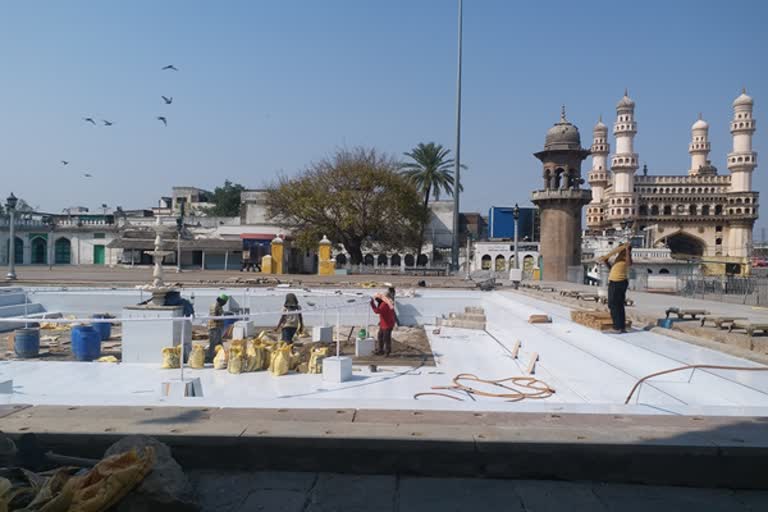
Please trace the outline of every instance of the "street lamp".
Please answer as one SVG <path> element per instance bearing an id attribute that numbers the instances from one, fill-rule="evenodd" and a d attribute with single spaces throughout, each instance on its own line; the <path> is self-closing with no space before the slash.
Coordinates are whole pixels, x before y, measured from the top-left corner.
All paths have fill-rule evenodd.
<path id="1" fill-rule="evenodd" d="M 455 164 L 453 190 L 454 201 L 453 222 L 452 257 L 451 263 L 454 271 L 459 272 L 459 212 L 460 208 L 459 195 L 461 187 L 460 175 L 461 161 L 460 159 L 461 155 L 460 149 L 461 143 L 461 96 L 462 74 L 462 40 L 463 18 L 463 9 L 462 0 L 458 0 L 458 39 L 457 86 L 456 109 L 456 139 Z"/>
<path id="2" fill-rule="evenodd" d="M 17 277 L 15 271 L 15 226 L 14 213 L 18 200 L 12 192 L 6 201 L 6 205 L 9 215 L 9 257 L 8 255 L 9 267 L 8 272 L 6 276 L 8 280 L 16 280 Z"/>
<path id="3" fill-rule="evenodd" d="M 520 268 L 519 264 L 518 253 L 518 222 L 520 214 L 520 210 L 517 202 L 512 210 L 514 222 L 514 248 L 515 268 L 518 269 Z"/>
<path id="4" fill-rule="evenodd" d="M 185 203 L 181 202 L 180 204 L 179 215 L 176 220 L 177 226 L 177 253 L 176 257 L 177 261 L 176 273 L 182 273 L 181 262 L 181 237 L 184 225 Z"/>
<path id="5" fill-rule="evenodd" d="M 48 228 L 49 233 L 47 243 L 47 256 L 49 270 L 52 270 L 53 262 L 55 254 L 54 249 L 54 234 L 55 222 L 51 216 L 44 217 L 44 221 Z"/>

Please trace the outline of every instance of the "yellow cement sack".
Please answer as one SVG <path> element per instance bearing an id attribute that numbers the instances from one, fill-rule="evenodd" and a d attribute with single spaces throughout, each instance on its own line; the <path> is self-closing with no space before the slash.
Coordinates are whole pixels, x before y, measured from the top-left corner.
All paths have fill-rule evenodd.
<path id="1" fill-rule="evenodd" d="M 200 344 L 194 344 L 191 350 L 188 360 L 188 367 L 195 369 L 203 369 L 205 364 L 205 349 L 204 345 Z"/>
<path id="2" fill-rule="evenodd" d="M 268 370 L 271 365 L 272 356 L 273 357 L 278 346 L 278 343 L 268 342 L 264 342 L 263 345 L 265 351 L 264 356 L 262 363 L 263 363 L 261 368 L 264 370 Z"/>
<path id="3" fill-rule="evenodd" d="M 266 349 L 261 342 L 254 340 L 248 340 L 246 348 L 246 371 L 249 372 L 259 371 L 263 369 L 264 364 L 264 360 L 266 357 Z"/>
<path id="4" fill-rule="evenodd" d="M 180 368 L 180 359 L 181 345 L 176 347 L 167 347 L 162 349 L 162 369 L 169 369 Z"/>
<path id="5" fill-rule="evenodd" d="M 116 357 L 112 355 L 107 355 L 109 356 L 103 356 L 97 359 L 96 358 L 96 362 L 109 363 L 118 363 L 119 361 Z"/>
<path id="6" fill-rule="evenodd" d="M 322 366 L 324 358 L 328 357 L 328 347 L 318 347 L 312 349 L 308 366 L 308 373 L 313 374 L 322 374 Z"/>
<path id="7" fill-rule="evenodd" d="M 243 372 L 245 368 L 245 359 L 244 354 L 242 349 L 242 345 L 238 344 L 237 345 L 231 346 L 229 352 L 229 356 L 227 364 L 227 368 L 230 374 L 239 374 Z"/>
<path id="8" fill-rule="evenodd" d="M 269 371 L 275 376 L 279 376 L 287 374 L 290 371 L 292 362 L 291 347 L 289 346 L 285 345 L 275 349 L 272 353 Z"/>
<path id="9" fill-rule="evenodd" d="M 213 361 L 214 369 L 221 370 L 226 369 L 227 365 L 228 357 L 226 351 L 222 345 L 217 345 L 215 348 L 215 355 Z"/>

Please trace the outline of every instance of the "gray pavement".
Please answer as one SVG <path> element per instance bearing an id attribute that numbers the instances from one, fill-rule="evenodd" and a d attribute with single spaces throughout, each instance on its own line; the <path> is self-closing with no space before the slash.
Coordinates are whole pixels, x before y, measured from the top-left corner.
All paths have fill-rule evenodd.
<path id="1" fill-rule="evenodd" d="M 189 475 L 198 493 L 203 511 L 223 512 L 245 510 L 253 511 L 318 512 L 356 511 L 363 512 L 438 512 L 481 511 L 530 512 L 569 511 L 677 512 L 691 510 L 699 512 L 722 511 L 763 511 L 768 509 L 768 491 L 746 491 L 723 489 L 693 488 L 555 481 L 430 478 L 389 475 L 354 475 L 325 473 L 192 471 Z"/>

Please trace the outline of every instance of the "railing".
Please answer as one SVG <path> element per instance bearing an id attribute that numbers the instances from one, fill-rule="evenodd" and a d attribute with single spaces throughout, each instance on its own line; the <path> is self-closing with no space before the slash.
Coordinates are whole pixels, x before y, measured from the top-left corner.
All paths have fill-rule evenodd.
<path id="1" fill-rule="evenodd" d="M 768 304 L 768 277 L 751 276 L 747 277 L 735 276 L 709 277 L 703 276 L 687 275 L 680 277 L 680 295 L 688 297 L 721 302 L 736 303 L 751 305 L 763 305 Z"/>

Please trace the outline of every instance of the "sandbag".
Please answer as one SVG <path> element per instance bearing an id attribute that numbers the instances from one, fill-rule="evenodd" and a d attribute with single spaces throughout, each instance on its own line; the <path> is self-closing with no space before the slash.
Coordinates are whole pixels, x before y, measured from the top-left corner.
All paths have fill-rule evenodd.
<path id="1" fill-rule="evenodd" d="M 314 374 L 322 374 L 322 366 L 324 358 L 328 357 L 329 347 L 316 347 L 311 350 L 310 358 L 308 366 L 307 373 Z"/>
<path id="2" fill-rule="evenodd" d="M 282 344 L 282 345 L 274 349 L 271 355 L 271 360 L 269 370 L 274 376 L 279 376 L 287 374 L 291 368 L 292 360 L 291 347 L 286 344 Z"/>
<path id="3" fill-rule="evenodd" d="M 245 365 L 245 361 L 244 354 L 242 349 L 242 345 L 238 344 L 230 346 L 229 355 L 227 363 L 227 368 L 230 374 L 239 374 L 243 372 Z"/>
<path id="4" fill-rule="evenodd" d="M 214 369 L 222 370 L 227 368 L 228 357 L 226 351 L 222 345 L 217 345 L 215 348 L 215 354 L 213 362 Z"/>
<path id="5" fill-rule="evenodd" d="M 246 371 L 250 372 L 263 370 L 264 363 L 267 353 L 266 349 L 262 343 L 254 340 L 248 340 L 246 348 Z"/>
<path id="6" fill-rule="evenodd" d="M 277 343 L 267 341 L 263 343 L 263 347 L 265 351 L 261 369 L 264 370 L 268 370 L 270 367 L 272 358 L 279 344 Z"/>
<path id="7" fill-rule="evenodd" d="M 166 347 L 162 349 L 162 369 L 173 369 L 180 368 L 180 363 L 181 345 L 175 347 Z"/>
<path id="8" fill-rule="evenodd" d="M 200 344 L 194 344 L 191 350 L 188 360 L 188 364 L 190 368 L 197 369 L 203 369 L 205 364 L 205 349 L 204 345 Z"/>

